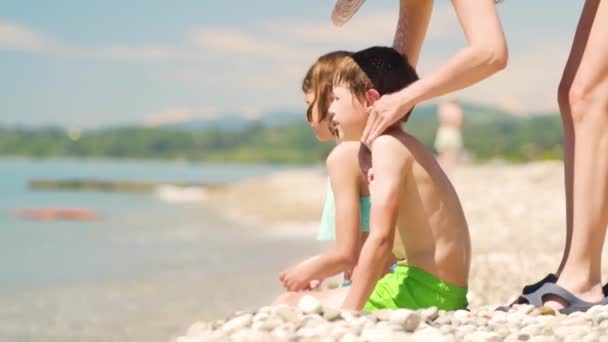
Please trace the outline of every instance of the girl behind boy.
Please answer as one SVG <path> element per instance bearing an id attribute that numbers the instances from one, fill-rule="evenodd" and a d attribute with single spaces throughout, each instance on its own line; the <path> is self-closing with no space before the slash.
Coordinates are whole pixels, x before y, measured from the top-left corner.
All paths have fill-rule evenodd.
<path id="1" fill-rule="evenodd" d="M 360 145 L 358 142 L 344 142 L 335 146 L 326 159 L 326 164 L 329 177 L 326 201 L 323 212 L 318 236 L 319 240 L 335 240 L 335 245 L 321 253 L 290 267 L 280 275 L 280 279 L 287 291 L 309 290 L 318 286 L 323 279 L 344 272 L 346 281 L 342 284 L 347 286 L 349 276 L 358 258 L 360 250 L 369 228 L 369 192 L 366 180 L 360 170 L 357 157 Z M 327 111 L 332 100 L 332 80 L 339 61 L 352 53 L 341 51 L 335 51 L 322 56 L 311 66 L 303 81 L 302 87 L 308 107 L 307 120 L 320 141 L 334 140 L 331 116 Z"/>

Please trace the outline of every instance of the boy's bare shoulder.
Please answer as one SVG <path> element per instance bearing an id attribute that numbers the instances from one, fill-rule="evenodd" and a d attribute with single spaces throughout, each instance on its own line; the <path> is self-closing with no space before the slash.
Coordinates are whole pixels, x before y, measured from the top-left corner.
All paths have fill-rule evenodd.
<path id="1" fill-rule="evenodd" d="M 409 146 L 409 140 L 412 137 L 401 131 L 390 131 L 378 137 L 373 141 L 372 148 L 372 154 L 374 159 L 381 158 L 387 158 L 395 160 L 408 160 L 412 158 Z"/>

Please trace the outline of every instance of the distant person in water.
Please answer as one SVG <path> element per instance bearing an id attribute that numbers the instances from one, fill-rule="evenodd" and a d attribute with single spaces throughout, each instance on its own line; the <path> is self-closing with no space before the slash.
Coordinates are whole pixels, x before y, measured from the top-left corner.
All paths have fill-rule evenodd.
<path id="1" fill-rule="evenodd" d="M 439 105 L 437 114 L 439 125 L 436 136 L 435 143 L 435 148 L 438 154 L 437 159 L 444 170 L 449 173 L 455 169 L 459 162 L 463 146 L 462 137 L 463 116 L 461 107 L 455 98 L 450 98 Z"/>

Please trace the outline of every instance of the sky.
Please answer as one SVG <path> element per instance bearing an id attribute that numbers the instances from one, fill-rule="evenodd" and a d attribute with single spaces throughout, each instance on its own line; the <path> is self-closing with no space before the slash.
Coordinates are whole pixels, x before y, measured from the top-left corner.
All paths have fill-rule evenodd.
<path id="1" fill-rule="evenodd" d="M 341 28 L 333 27 L 329 18 L 334 1 L 289 0 L 223 1 L 197 0 L 163 1 L 157 0 L 103 1 L 49 0 L 0 0 L 0 126 L 28 126 L 59 125 L 71 128 L 91 128 L 110 125 L 137 124 L 153 124 L 197 118 L 211 119 L 231 113 L 251 119 L 266 111 L 304 112 L 305 107 L 300 89 L 301 78 L 318 55 L 337 49 L 358 50 L 374 45 L 391 45 L 397 20 L 398 0 L 368 0 L 351 21 Z M 497 6 L 508 42 L 510 58 L 507 69 L 489 79 L 456 94 L 461 100 L 495 106 L 518 113 L 557 111 L 556 90 L 570 49 L 583 1 L 561 0 L 506 0 Z M 450 1 L 435 0 L 434 11 L 419 63 L 419 72 L 422 78 L 447 60 L 466 43 Z"/>

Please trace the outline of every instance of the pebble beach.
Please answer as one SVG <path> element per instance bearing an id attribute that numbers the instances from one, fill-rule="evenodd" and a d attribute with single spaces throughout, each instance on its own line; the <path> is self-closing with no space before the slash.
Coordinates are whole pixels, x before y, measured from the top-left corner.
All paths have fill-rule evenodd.
<path id="1" fill-rule="evenodd" d="M 323 306 L 310 296 L 304 297 L 297 307 L 277 306 L 263 306 L 210 320 L 196 320 L 176 341 L 182 342 L 231 340 L 236 341 L 608 341 L 608 307 L 595 307 L 587 312 L 564 315 L 545 307 L 535 309 L 528 305 L 515 306 L 510 312 L 494 311 L 497 306 L 510 302 L 520 292 L 523 285 L 537 281 L 558 267 L 565 239 L 565 203 L 563 185 L 563 165 L 558 162 L 541 162 L 519 165 L 494 162 L 482 165 L 463 165 L 450 176 L 460 197 L 470 227 L 473 249 L 473 255 L 469 286 L 469 311 L 444 312 L 433 308 L 415 311 L 403 309 L 370 313 L 347 312 Z M 251 220 L 266 224 L 270 227 L 285 227 L 278 224 L 288 221 L 308 223 L 309 231 L 300 238 L 308 243 L 314 239 L 315 221 L 319 217 L 324 196 L 326 177 L 321 170 L 289 171 L 264 178 L 232 185 L 210 196 L 210 202 L 227 209 L 227 214 L 237 217 L 239 213 Z M 260 204 L 249 198 L 265 188 L 264 207 L 272 207 L 276 210 L 255 210 Z M 605 281 L 608 270 L 604 261 L 603 272 Z M 266 301 L 269 305 L 275 297 L 270 296 Z"/>

